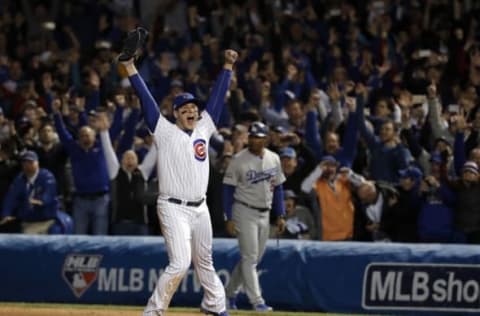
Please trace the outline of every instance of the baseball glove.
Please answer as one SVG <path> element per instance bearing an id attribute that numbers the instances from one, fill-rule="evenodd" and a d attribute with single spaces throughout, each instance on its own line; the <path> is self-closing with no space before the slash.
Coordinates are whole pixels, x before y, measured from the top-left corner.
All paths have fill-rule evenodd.
<path id="1" fill-rule="evenodd" d="M 121 62 L 126 61 L 137 56 L 141 47 L 143 46 L 148 36 L 148 31 L 141 27 L 137 27 L 137 28 L 129 32 L 126 37 L 123 44 L 122 50 L 120 54 L 117 59 Z"/>

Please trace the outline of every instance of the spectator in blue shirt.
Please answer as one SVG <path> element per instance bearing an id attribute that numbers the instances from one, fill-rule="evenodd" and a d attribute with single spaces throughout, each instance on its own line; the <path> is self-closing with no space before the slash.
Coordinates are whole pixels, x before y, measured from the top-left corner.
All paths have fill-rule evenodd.
<path id="1" fill-rule="evenodd" d="M 22 171 L 13 181 L 5 197 L 1 214 L 0 227 L 14 221 L 18 221 L 20 225 L 20 232 L 31 234 L 46 234 L 53 223 L 58 209 L 57 191 L 55 178 L 53 174 L 46 169 L 39 168 L 38 155 L 33 151 L 27 151 L 21 156 L 22 166 Z"/>
<path id="2" fill-rule="evenodd" d="M 357 103 L 359 117 L 359 126 L 361 134 L 368 146 L 371 158 L 369 171 L 371 177 L 377 181 L 383 181 L 391 183 L 398 183 L 399 177 L 399 171 L 408 167 L 411 155 L 408 149 L 400 141 L 397 135 L 397 128 L 394 122 L 390 120 L 382 123 L 379 136 L 375 135 L 373 131 L 369 130 L 365 121 L 363 108 L 364 104 L 363 100 Z"/>
<path id="3" fill-rule="evenodd" d="M 71 160 L 73 179 L 75 190 L 75 196 L 73 202 L 73 215 L 75 223 L 75 234 L 87 234 L 90 230 L 93 235 L 106 235 L 108 232 L 108 215 L 109 193 L 110 186 L 105 159 L 101 145 L 96 139 L 96 133 L 90 126 L 83 126 L 79 131 L 79 140 L 75 141 L 64 125 L 60 112 L 61 102 L 59 99 L 54 99 L 52 106 L 54 113 L 54 120 L 58 135 Z"/>

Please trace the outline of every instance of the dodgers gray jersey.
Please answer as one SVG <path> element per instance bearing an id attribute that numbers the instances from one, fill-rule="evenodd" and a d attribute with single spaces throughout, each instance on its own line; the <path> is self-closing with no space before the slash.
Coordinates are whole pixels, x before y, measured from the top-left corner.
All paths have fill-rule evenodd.
<path id="1" fill-rule="evenodd" d="M 285 181 L 285 177 L 282 171 L 280 159 L 278 155 L 270 150 L 266 149 L 262 158 L 251 153 L 247 148 L 235 154 L 226 171 L 224 178 L 223 183 L 236 187 L 234 195 L 235 200 L 260 208 L 271 208 L 273 196 L 274 187 L 281 184 Z"/>
<path id="2" fill-rule="evenodd" d="M 198 122 L 196 127 L 190 135 L 171 122 L 161 115 L 157 123 L 154 134 L 155 142 L 159 150 L 157 166 L 159 185 L 159 198 L 165 198 L 172 197 L 184 200 L 194 201 L 204 198 L 207 190 L 209 174 L 208 146 L 210 137 L 216 129 L 215 125 L 210 116 L 206 111 L 202 111 L 202 117 Z"/>

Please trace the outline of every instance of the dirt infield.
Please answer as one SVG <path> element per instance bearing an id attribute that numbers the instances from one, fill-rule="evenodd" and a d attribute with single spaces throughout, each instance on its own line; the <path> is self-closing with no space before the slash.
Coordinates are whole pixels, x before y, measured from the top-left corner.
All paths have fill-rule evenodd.
<path id="1" fill-rule="evenodd" d="M 97 310 L 91 307 L 89 308 L 76 308 L 73 306 L 60 306 L 56 307 L 38 306 L 0 306 L 0 316 L 141 316 L 142 308 L 134 309 L 129 309 L 127 310 L 123 307 L 114 308 L 116 307 L 107 308 L 103 307 Z M 172 310 L 167 313 L 168 316 L 196 316 L 203 315 L 199 312 L 190 311 L 176 311 Z"/>
<path id="2" fill-rule="evenodd" d="M 89 305 L 57 304 L 42 304 L 20 303 L 0 303 L 0 316 L 141 316 L 143 308 L 139 307 L 111 305 Z M 318 313 L 284 312 L 279 312 L 259 313 L 251 311 L 242 310 L 242 311 L 229 312 L 231 316 L 251 316 L 255 315 L 287 316 L 338 316 L 341 314 Z M 186 308 L 171 308 L 166 314 L 166 316 L 200 316 L 204 315 L 198 309 Z M 342 314 L 344 316 L 348 314 Z"/>

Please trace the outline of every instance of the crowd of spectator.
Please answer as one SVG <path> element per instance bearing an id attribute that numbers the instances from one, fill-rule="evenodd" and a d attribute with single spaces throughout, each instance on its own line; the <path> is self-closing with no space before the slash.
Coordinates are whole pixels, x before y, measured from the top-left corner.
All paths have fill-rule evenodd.
<path id="1" fill-rule="evenodd" d="M 175 95 L 186 90 L 205 102 L 213 80 L 222 65 L 222 51 L 230 47 L 240 53 L 217 132 L 210 145 L 211 176 L 207 195 L 215 236 L 225 236 L 221 197 L 223 175 L 232 156 L 247 145 L 249 123 L 260 119 L 270 127 L 270 148 L 280 155 L 286 181 L 287 231 L 280 237 L 325 240 L 480 243 L 480 109 L 480 29 L 476 18 L 480 12 L 480 2 L 464 0 L 376 0 L 354 1 L 273 0 L 227 1 L 218 0 L 114 1 L 25 1 L 3 0 L 0 7 L 0 230 L 32 232 L 30 222 L 41 222 L 34 232 L 46 232 L 59 210 L 72 215 L 76 234 L 156 234 L 160 232 L 154 209 L 156 174 L 152 162 L 169 148 L 153 149 L 153 138 L 144 124 L 139 104 L 120 65 L 114 62 L 126 33 L 140 24 L 150 30 L 148 42 L 136 64 L 165 117 L 173 119 L 172 101 Z"/>

